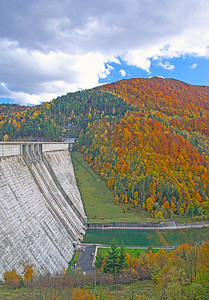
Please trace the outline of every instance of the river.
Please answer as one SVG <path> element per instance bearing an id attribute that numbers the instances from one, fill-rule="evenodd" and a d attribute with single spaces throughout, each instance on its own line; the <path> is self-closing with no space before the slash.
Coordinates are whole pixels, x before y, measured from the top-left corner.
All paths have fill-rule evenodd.
<path id="1" fill-rule="evenodd" d="M 191 245 L 196 245 L 204 241 L 209 240 L 209 228 L 204 228 L 200 229 L 188 229 L 166 230 L 161 230 L 155 229 L 151 230 L 131 229 L 88 229 L 84 238 L 83 243 L 97 244 L 101 244 L 110 245 L 113 238 L 116 238 L 118 246 L 123 244 L 126 246 L 149 247 L 160 247 L 177 246 L 182 244 L 187 243 Z"/>

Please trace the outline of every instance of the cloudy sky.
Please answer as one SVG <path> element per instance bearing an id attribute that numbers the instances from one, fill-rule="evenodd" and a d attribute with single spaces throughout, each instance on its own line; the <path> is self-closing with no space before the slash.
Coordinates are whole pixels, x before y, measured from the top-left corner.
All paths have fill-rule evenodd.
<path id="1" fill-rule="evenodd" d="M 103 83 L 116 81 L 125 78 L 159 76 L 178 79 L 193 84 L 209 85 L 209 0 L 90 0 L 0 0 L 1 15 L 0 20 L 0 103 L 9 101 L 21 104 L 36 104 L 53 99 L 57 96 L 81 89 L 91 88 Z"/>

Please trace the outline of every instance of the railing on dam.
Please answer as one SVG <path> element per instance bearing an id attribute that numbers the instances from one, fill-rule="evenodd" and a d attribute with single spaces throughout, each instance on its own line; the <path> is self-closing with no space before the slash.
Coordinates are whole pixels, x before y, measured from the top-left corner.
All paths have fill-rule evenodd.
<path id="1" fill-rule="evenodd" d="M 27 158 L 28 157 L 32 159 L 36 157 L 39 157 L 42 153 L 46 152 L 62 150 L 67 150 L 68 148 L 71 152 L 73 148 L 73 143 L 53 142 L 0 142 L 0 157 L 4 157 L 16 155 L 22 155 L 26 157 Z"/>

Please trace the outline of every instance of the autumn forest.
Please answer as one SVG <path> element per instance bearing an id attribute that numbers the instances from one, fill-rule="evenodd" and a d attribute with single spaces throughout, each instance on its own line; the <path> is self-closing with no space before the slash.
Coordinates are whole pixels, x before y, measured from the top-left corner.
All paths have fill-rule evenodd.
<path id="1" fill-rule="evenodd" d="M 78 150 L 82 152 L 89 164 L 105 181 L 114 196 L 114 202 L 126 209 L 145 211 L 158 220 L 172 217 L 185 215 L 198 220 L 207 220 L 209 211 L 209 87 L 203 86 L 194 86 L 175 80 L 155 77 L 150 79 L 129 79 L 91 89 L 65 95 L 33 107 L 23 107 L 16 105 L 0 105 L 0 140 L 10 140 L 58 141 L 64 140 L 68 137 L 79 137 Z"/>

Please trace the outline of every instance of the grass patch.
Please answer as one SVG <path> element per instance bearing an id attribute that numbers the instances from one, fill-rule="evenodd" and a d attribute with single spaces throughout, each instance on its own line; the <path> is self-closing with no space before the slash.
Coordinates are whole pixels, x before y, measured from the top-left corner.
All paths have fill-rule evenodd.
<path id="1" fill-rule="evenodd" d="M 144 299 L 151 299 L 149 300 L 155 299 L 155 292 L 156 285 L 153 281 L 149 280 L 146 280 L 124 285 L 118 284 L 106 286 L 97 286 L 96 290 L 91 287 L 87 288 L 90 292 L 93 295 L 99 299 L 104 299 L 99 297 L 102 295 L 111 295 L 116 300 L 122 300 L 133 299 L 138 296 L 143 296 L 147 297 Z M 46 288 L 42 287 L 34 288 L 16 289 L 12 289 L 6 286 L 0 285 L 0 299 L 11 300 L 18 299 L 16 300 L 25 299 L 31 299 L 35 300 L 42 299 L 58 299 L 62 300 L 67 299 L 71 299 L 73 293 L 74 287 L 59 287 L 55 288 L 51 287 Z"/>
<path id="2" fill-rule="evenodd" d="M 128 253 L 130 255 L 131 259 L 138 256 L 138 255 L 142 253 L 145 253 L 150 250 L 147 248 L 143 249 L 135 248 L 124 248 L 125 253 Z M 110 248 L 99 248 L 97 252 L 97 256 L 105 256 L 106 254 L 109 249 Z M 152 249 L 154 253 L 154 254 L 158 252 L 161 249 Z"/>
<path id="3" fill-rule="evenodd" d="M 88 222 L 153 222 L 157 222 L 156 218 L 151 217 L 149 213 L 142 211 L 137 210 L 137 211 L 126 210 L 122 207 L 115 204 L 114 201 L 112 192 L 110 191 L 105 182 L 101 178 L 94 170 L 90 168 L 88 164 L 85 160 L 83 154 L 78 152 L 71 152 L 71 155 L 78 186 L 84 205 L 86 213 L 88 218 Z M 175 216 L 171 219 L 165 219 L 162 221 L 169 221 L 173 220 L 180 223 L 189 222 L 194 222 L 193 218 L 186 216 Z"/>
<path id="4" fill-rule="evenodd" d="M 72 268 L 73 264 L 76 263 L 77 263 L 78 257 L 80 250 L 79 248 L 75 253 L 74 251 L 74 254 L 70 262 L 69 261 L 69 265 L 67 269 L 66 274 L 68 275 L 73 273 Z"/>
<path id="5" fill-rule="evenodd" d="M 0 299 L 11 300 L 27 300 L 31 299 L 35 300 L 46 299 L 44 300 L 51 299 L 58 299 L 62 300 L 71 298 L 73 289 L 72 287 L 64 287 L 60 288 L 48 287 L 49 288 L 44 287 L 28 288 L 17 289 L 13 289 L 7 286 L 0 285 Z"/>
<path id="6" fill-rule="evenodd" d="M 125 285 L 118 284 L 107 286 L 98 286 L 96 292 L 95 290 L 91 290 L 92 294 L 93 294 L 99 298 L 97 299 L 103 299 L 98 297 L 103 294 L 108 294 L 115 298 L 113 299 L 119 300 L 136 299 L 140 299 L 139 296 L 143 296 L 146 298 L 140 298 L 143 299 L 151 300 L 156 299 L 155 291 L 156 285 L 153 281 L 149 280 L 145 280 L 143 281 L 138 281 L 134 283 L 130 284 L 123 284 Z"/>
<path id="7" fill-rule="evenodd" d="M 138 222 L 142 221 L 147 222 L 153 221 L 153 219 L 144 212 L 124 212 L 123 208 L 115 204 L 114 203 L 113 194 L 109 189 L 106 184 L 94 170 L 90 168 L 88 164 L 84 159 L 83 154 L 76 152 L 71 152 L 71 155 L 78 186 L 84 205 L 86 213 L 88 218 L 88 222 Z"/>

